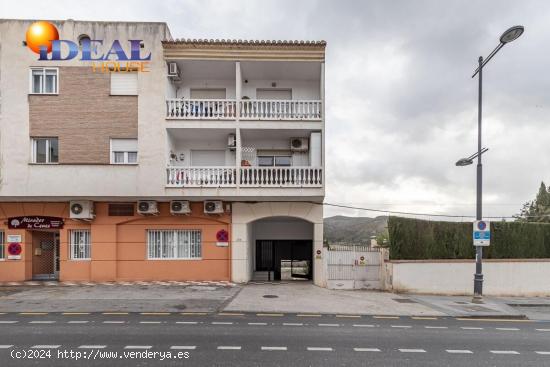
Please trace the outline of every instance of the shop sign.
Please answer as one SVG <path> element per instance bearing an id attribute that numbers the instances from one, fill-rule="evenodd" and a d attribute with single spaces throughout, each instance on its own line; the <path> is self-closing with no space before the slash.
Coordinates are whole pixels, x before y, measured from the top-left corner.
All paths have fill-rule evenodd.
<path id="1" fill-rule="evenodd" d="M 59 229 L 63 228 L 64 223 L 63 219 L 58 217 L 40 216 L 22 216 L 16 217 L 8 218 L 8 229 L 26 229 L 30 230 L 35 229 Z"/>
<path id="2" fill-rule="evenodd" d="M 8 233 L 7 238 L 7 243 L 20 242 L 22 242 L 22 238 L 21 235 L 9 235 Z"/>

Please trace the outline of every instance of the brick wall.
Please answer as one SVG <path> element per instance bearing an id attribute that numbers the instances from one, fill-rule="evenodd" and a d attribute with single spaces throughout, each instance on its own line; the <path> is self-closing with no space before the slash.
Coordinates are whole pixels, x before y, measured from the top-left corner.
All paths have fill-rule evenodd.
<path id="1" fill-rule="evenodd" d="M 59 164 L 110 164 L 110 138 L 137 138 L 138 128 L 138 96 L 110 96 L 110 76 L 106 73 L 93 73 L 91 67 L 59 67 L 59 95 L 29 95 L 29 120 L 31 137 L 59 137 Z"/>

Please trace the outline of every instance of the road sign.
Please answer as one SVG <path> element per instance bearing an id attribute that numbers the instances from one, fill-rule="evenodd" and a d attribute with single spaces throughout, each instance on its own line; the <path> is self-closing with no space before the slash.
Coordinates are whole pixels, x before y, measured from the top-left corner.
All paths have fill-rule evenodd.
<path id="1" fill-rule="evenodd" d="M 480 221 L 474 221 L 473 226 L 473 246 L 489 246 L 491 237 L 490 232 L 490 222 L 488 221 L 478 220 Z"/>

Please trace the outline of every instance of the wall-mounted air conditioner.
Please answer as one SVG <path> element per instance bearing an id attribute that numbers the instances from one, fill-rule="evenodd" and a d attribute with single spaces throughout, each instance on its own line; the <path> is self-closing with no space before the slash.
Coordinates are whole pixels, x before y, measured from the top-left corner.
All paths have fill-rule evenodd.
<path id="1" fill-rule="evenodd" d="M 169 62 L 168 65 L 168 77 L 169 77 L 173 80 L 179 81 L 181 78 L 180 71 L 176 62 Z"/>
<path id="2" fill-rule="evenodd" d="M 70 201 L 70 218 L 73 219 L 91 220 L 95 218 L 93 207 L 93 202 L 89 200 L 79 200 L 77 201 Z"/>
<path id="3" fill-rule="evenodd" d="M 290 141 L 290 150 L 293 151 L 308 151 L 309 147 L 308 140 L 308 138 L 291 138 Z"/>
<path id="4" fill-rule="evenodd" d="M 143 201 L 138 201 L 138 205 L 137 210 L 138 214 L 145 215 L 155 215 L 159 213 L 158 210 L 157 203 L 156 201 L 146 200 L 141 200 Z"/>
<path id="5" fill-rule="evenodd" d="M 223 214 L 224 212 L 223 206 L 223 202 L 221 201 L 205 201 L 204 204 L 204 213 L 207 214 Z"/>
<path id="6" fill-rule="evenodd" d="M 191 210 L 189 201 L 177 200 L 170 202 L 170 211 L 172 215 L 179 215 L 190 214 Z"/>

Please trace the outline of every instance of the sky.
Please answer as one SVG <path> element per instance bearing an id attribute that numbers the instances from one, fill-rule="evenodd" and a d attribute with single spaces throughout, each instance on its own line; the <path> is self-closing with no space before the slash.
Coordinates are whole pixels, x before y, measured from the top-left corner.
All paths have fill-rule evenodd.
<path id="1" fill-rule="evenodd" d="M 524 35 L 503 48 L 483 70 L 483 145 L 490 149 L 483 157 L 484 194 L 483 203 L 485 216 L 510 216 L 519 212 L 524 202 L 534 198 L 541 181 L 550 184 L 550 74 L 547 69 L 550 64 L 550 1 L 439 1 L 265 0 L 139 1 L 53 1 L 8 0 L 0 2 L 0 18 L 150 21 L 166 21 L 174 38 L 277 39 L 326 40 L 326 202 L 382 210 L 470 216 L 475 215 L 475 166 L 456 167 L 454 162 L 477 151 L 477 79 L 471 78 L 479 56 L 487 56 L 498 44 L 501 33 L 512 25 L 525 25 Z M 327 207 L 324 215 L 374 216 L 382 213 Z"/>

